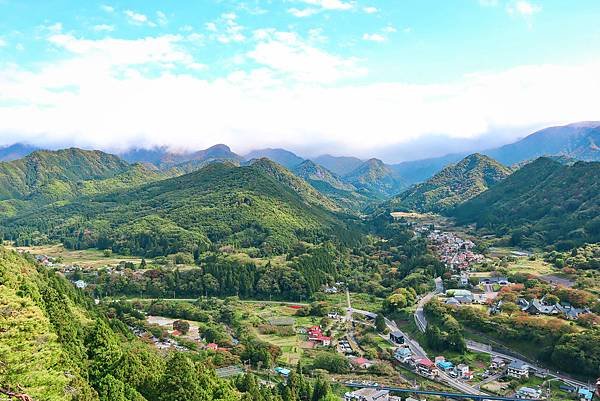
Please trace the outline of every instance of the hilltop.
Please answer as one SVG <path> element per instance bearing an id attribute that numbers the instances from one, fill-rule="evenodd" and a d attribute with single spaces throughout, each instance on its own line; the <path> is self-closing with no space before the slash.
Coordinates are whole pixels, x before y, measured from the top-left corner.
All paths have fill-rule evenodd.
<path id="1" fill-rule="evenodd" d="M 399 176 L 388 166 L 380 160 L 374 158 L 366 161 L 349 173 L 344 176 L 344 180 L 350 183 L 363 193 L 369 196 L 382 199 L 388 196 L 397 194 L 405 185 Z"/>
<path id="2" fill-rule="evenodd" d="M 73 148 L 54 151 L 36 151 L 21 159 L 0 163 L 0 216 L 12 216 L 22 210 L 32 207 L 75 198 L 84 195 L 88 195 L 121 188 L 129 188 L 152 181 L 168 177 L 172 173 L 161 173 L 140 164 L 131 165 L 118 157 L 99 151 L 90 151 Z"/>
<path id="3" fill-rule="evenodd" d="M 336 206 L 303 181 L 275 163 L 264 158 L 251 165 L 239 167 L 229 163 L 212 163 L 193 173 L 155 182 L 132 189 L 79 198 L 61 206 L 51 205 L 6 221 L 6 230 L 18 240 L 24 236 L 38 236 L 61 240 L 68 246 L 75 248 L 98 247 L 111 248 L 117 252 L 144 255 L 165 255 L 178 252 L 195 252 L 207 250 L 213 245 L 233 245 L 240 248 L 254 249 L 261 254 L 281 253 L 300 240 L 310 241 L 347 234 L 346 226 L 335 213 Z"/>
<path id="4" fill-rule="evenodd" d="M 422 212 L 443 212 L 478 195 L 497 183 L 511 174 L 511 170 L 492 159 L 480 154 L 471 154 L 456 164 L 447 167 L 422 184 L 418 184 L 390 200 L 387 204 L 393 209 L 415 210 Z"/>
<path id="5" fill-rule="evenodd" d="M 481 194 L 457 207 L 452 213 L 461 224 L 476 223 L 478 227 L 500 235 L 510 235 L 511 244 L 525 247 L 554 245 L 560 249 L 569 248 L 587 242 L 591 243 L 600 241 L 600 162 L 578 162 L 572 165 L 564 165 L 548 158 L 540 158 L 521 168 L 505 179 Z"/>

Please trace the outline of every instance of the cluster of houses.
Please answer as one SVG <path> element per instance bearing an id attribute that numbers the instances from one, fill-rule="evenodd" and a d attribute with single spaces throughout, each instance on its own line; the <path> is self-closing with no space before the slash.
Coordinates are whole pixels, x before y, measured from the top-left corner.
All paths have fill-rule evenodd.
<path id="1" fill-rule="evenodd" d="M 438 254 L 441 261 L 452 271 L 460 272 L 468 270 L 472 264 L 481 262 L 485 259 L 483 255 L 473 251 L 475 245 L 472 241 L 463 239 L 453 233 L 447 232 L 443 232 L 439 230 L 433 230 L 427 237 Z"/>
<path id="2" fill-rule="evenodd" d="M 547 303 L 543 297 L 541 300 L 535 299 L 528 301 L 526 299 L 520 298 L 517 303 L 521 308 L 521 310 L 534 315 L 547 315 L 562 316 L 570 320 L 574 320 L 581 314 L 589 313 L 591 312 L 589 308 L 578 308 L 566 303 L 560 304 L 562 303 L 551 304 Z"/>
<path id="3" fill-rule="evenodd" d="M 435 359 L 435 365 L 442 371 L 446 372 L 450 376 L 455 378 L 459 378 L 465 380 L 472 380 L 474 372 L 470 370 L 469 366 L 465 364 L 461 364 L 455 365 L 450 361 L 446 360 L 444 356 L 437 356 Z"/>
<path id="4" fill-rule="evenodd" d="M 567 303 L 562 303 L 551 304 L 546 302 L 544 298 L 538 299 L 527 300 L 523 298 L 518 298 L 517 303 L 522 312 L 526 312 L 532 315 L 542 315 L 562 317 L 571 320 L 575 320 L 582 314 L 591 313 L 590 308 L 577 308 Z M 502 309 L 503 301 L 501 300 L 490 306 L 489 311 L 490 314 L 498 314 Z"/>

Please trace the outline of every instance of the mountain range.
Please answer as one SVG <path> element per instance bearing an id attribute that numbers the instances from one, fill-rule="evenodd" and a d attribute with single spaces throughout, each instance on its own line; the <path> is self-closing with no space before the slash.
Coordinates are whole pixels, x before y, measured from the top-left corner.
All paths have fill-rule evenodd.
<path id="1" fill-rule="evenodd" d="M 469 154 L 457 153 L 439 157 L 389 164 L 377 159 L 362 160 L 351 156 L 341 156 L 323 155 L 310 158 L 303 158 L 288 150 L 271 148 L 254 150 L 243 156 L 236 154 L 227 145 L 219 144 L 203 150 L 192 152 L 174 152 L 164 147 L 132 149 L 118 155 L 129 163 L 144 163 L 149 168 L 154 167 L 162 171 L 171 169 L 180 174 L 191 172 L 215 161 L 228 161 L 238 165 L 247 163 L 254 159 L 268 158 L 293 171 L 304 161 L 309 159 L 335 176 L 338 181 L 351 185 L 364 196 L 383 199 L 397 194 L 414 184 L 424 182 L 445 167 L 461 160 Z M 580 122 L 567 125 L 547 128 L 536 132 L 514 143 L 479 152 L 507 166 L 513 165 L 533 160 L 541 156 L 559 156 L 576 160 L 596 161 L 600 160 L 600 122 Z M 31 145 L 16 144 L 0 149 L 0 160 L 14 160 L 25 156 L 37 148 Z"/>

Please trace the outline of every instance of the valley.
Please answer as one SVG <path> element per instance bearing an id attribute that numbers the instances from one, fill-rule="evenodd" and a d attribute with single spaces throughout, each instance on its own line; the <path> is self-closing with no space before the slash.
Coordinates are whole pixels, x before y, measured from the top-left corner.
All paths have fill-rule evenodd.
<path id="1" fill-rule="evenodd" d="M 12 388 L 17 386 L 36 399 L 62 400 L 61 388 L 72 388 L 72 399 L 105 400 L 121 393 L 126 400 L 164 400 L 157 393 L 185 391 L 171 386 L 172 379 L 206 383 L 210 392 L 226 391 L 228 400 L 286 400 L 290 384 L 338 398 L 361 387 L 385 386 L 429 393 L 433 400 L 454 392 L 465 396 L 515 399 L 529 392 L 538 399 L 559 400 L 572 398 L 571 389 L 587 391 L 598 374 L 600 327 L 598 221 L 600 164 L 594 161 L 560 162 L 549 156 L 507 167 L 483 154 L 469 155 L 425 178 L 406 177 L 380 160 L 326 157 L 307 160 L 283 149 L 268 149 L 240 157 L 223 144 L 191 154 L 170 154 L 165 150 L 132 151 L 125 159 L 102 152 L 81 150 L 36 151 L 19 159 L 0 163 L 0 217 L 3 306 L 0 355 L 14 364 L 0 367 L 0 378 Z M 20 362 L 31 356 L 36 343 L 41 343 L 36 370 Z M 38 383 L 30 371 L 45 378 Z"/>

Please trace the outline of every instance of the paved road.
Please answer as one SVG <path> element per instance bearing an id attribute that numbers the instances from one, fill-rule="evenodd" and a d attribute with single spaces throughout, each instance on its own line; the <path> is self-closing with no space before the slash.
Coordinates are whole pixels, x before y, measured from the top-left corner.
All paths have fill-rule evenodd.
<path id="1" fill-rule="evenodd" d="M 427 322 L 426 317 L 424 313 L 424 305 L 435 295 L 443 292 L 443 284 L 442 280 L 439 276 L 438 278 L 434 279 L 436 288 L 435 290 L 427 294 L 419 300 L 414 316 L 415 322 L 417 326 L 421 332 L 425 332 L 427 326 Z"/>

